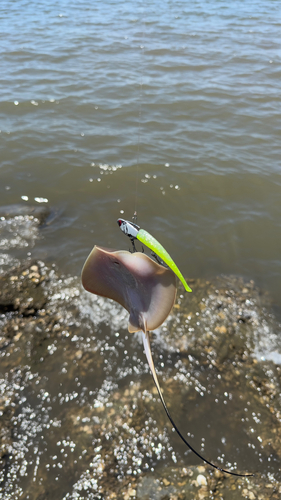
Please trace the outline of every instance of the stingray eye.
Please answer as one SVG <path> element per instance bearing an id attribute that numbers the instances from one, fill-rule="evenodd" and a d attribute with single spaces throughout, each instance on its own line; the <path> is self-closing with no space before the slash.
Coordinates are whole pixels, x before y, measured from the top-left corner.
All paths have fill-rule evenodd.
<path id="1" fill-rule="evenodd" d="M 120 265 L 121 264 L 117 261 L 114 261 L 114 265 L 119 267 Z"/>

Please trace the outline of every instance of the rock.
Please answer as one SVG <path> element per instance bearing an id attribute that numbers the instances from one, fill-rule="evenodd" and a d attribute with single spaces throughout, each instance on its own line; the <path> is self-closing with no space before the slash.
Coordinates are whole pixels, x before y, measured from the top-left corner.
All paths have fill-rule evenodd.
<path id="1" fill-rule="evenodd" d="M 232 277 L 219 277 L 210 282 L 196 280 L 193 286 L 193 294 L 185 294 L 179 297 L 177 301 L 178 308 L 174 320 L 172 316 L 167 323 L 165 338 L 168 346 L 179 349 L 182 354 L 186 353 L 198 355 L 204 363 L 211 363 L 217 366 L 242 360 L 247 357 L 260 350 L 264 352 L 266 342 L 269 338 L 271 343 L 275 342 L 277 349 L 281 348 L 280 342 L 276 333 L 278 326 L 270 310 L 270 300 L 267 294 L 262 292 L 251 282 L 247 283 L 247 289 L 242 278 Z"/>
<path id="2" fill-rule="evenodd" d="M 197 485 L 200 486 L 205 486 L 207 485 L 207 481 L 205 476 L 203 474 L 199 474 L 196 479 Z"/>
<path id="3" fill-rule="evenodd" d="M 15 266 L 1 277 L 0 286 L 1 363 L 0 386 L 0 430 L 2 457 L 0 461 L 5 498 L 28 498 L 103 499 L 186 500 L 210 498 L 267 498 L 278 493 L 280 485 L 279 468 L 281 457 L 281 366 L 254 356 L 260 332 L 274 330 L 274 319 L 266 309 L 267 300 L 252 284 L 236 278 L 217 279 L 210 283 L 194 282 L 192 303 L 180 297 L 173 315 L 160 333 L 161 343 L 152 335 L 152 346 L 161 386 L 171 412 L 183 433 L 205 457 L 226 468 L 229 461 L 233 470 L 261 471 L 254 477 L 231 477 L 206 465 L 186 449 L 168 422 L 145 364 L 142 346 L 137 337 L 127 335 L 125 320 L 116 337 L 116 324 L 106 324 L 103 318 L 125 317 L 121 309 L 111 303 L 107 310 L 105 300 L 92 298 L 81 290 L 78 279 L 60 276 L 57 270 L 36 260 Z"/>
<path id="4" fill-rule="evenodd" d="M 10 269 L 10 271 L 0 276 L 0 312 L 4 313 L 11 311 L 15 311 L 24 316 L 28 316 L 36 314 L 39 310 L 43 309 L 46 299 L 43 288 L 37 285 L 46 280 L 46 276 L 44 274 L 44 266 L 41 264 L 40 272 L 35 273 L 31 270 L 35 268 L 39 271 L 38 265 L 32 265 L 28 264 L 22 266 Z"/>
<path id="5" fill-rule="evenodd" d="M 19 216 L 29 216 L 38 219 L 39 223 L 43 224 L 51 213 L 50 209 L 47 204 L 43 206 L 39 205 L 36 206 L 24 204 L 14 204 L 12 205 L 0 206 L 0 218 L 2 217 L 9 218 L 13 218 Z"/>

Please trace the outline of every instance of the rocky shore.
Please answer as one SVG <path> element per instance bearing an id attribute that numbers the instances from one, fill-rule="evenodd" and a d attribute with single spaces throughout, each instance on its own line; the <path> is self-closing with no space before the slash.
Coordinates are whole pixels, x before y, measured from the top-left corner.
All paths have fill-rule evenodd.
<path id="1" fill-rule="evenodd" d="M 237 472 L 255 473 L 253 477 L 229 476 L 204 464 L 184 446 L 172 429 L 162 408 L 146 363 L 139 336 L 126 333 L 127 314 L 120 306 L 82 291 L 79 277 L 64 277 L 55 266 L 38 261 L 9 258 L 9 250 L 15 245 L 36 243 L 36 236 L 49 214 L 19 213 L 19 209 L 8 210 L 0 212 L 0 252 L 0 404 L 1 468 L 2 498 L 6 500 L 84 499 L 200 500 L 205 499 L 279 499 L 281 492 L 281 450 L 280 325 L 272 312 L 270 298 L 251 282 L 238 277 L 219 277 L 209 281 L 195 280 L 192 284 L 193 294 L 184 294 L 180 287 L 173 313 L 160 330 L 151 335 L 156 367 L 167 404 L 179 427 L 193 446 L 205 457 L 222 467 Z"/>

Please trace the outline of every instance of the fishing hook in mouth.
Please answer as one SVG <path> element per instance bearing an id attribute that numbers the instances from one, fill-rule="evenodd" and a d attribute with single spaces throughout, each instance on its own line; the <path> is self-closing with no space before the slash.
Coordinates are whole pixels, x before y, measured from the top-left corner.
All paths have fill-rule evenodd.
<path id="1" fill-rule="evenodd" d="M 130 240 L 132 245 L 132 250 L 129 251 L 132 253 L 138 252 L 137 251 L 135 244 L 135 238 L 131 237 L 130 236 Z"/>

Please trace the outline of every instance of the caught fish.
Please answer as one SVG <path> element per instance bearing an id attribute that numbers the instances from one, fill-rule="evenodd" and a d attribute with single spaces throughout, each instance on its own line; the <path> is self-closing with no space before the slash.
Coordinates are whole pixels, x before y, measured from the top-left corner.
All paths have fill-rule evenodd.
<path id="1" fill-rule="evenodd" d="M 159 264 L 143 253 L 137 252 L 131 253 L 127 251 L 116 251 L 95 246 L 85 262 L 82 272 L 82 283 L 85 289 L 91 293 L 112 299 L 120 304 L 129 312 L 128 329 L 130 333 L 141 331 L 146 357 L 161 401 L 167 415 L 176 432 L 190 450 L 209 465 L 226 473 L 236 476 L 247 476 L 253 474 L 241 474 L 223 469 L 209 461 L 196 451 L 187 441 L 176 425 L 169 411 L 160 387 L 152 356 L 149 337 L 149 332 L 159 327 L 168 316 L 174 304 L 176 295 L 176 282 L 175 273 Z M 125 230 L 129 229 L 130 233 L 125 233 L 136 238 L 139 230 L 130 222 L 132 229 L 125 225 Z"/>

